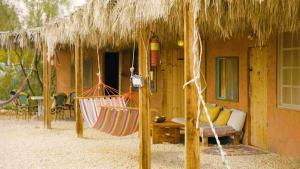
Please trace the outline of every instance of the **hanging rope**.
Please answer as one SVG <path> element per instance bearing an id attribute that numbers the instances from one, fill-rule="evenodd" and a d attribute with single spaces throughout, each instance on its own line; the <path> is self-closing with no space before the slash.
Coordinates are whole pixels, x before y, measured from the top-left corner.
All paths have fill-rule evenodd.
<path id="1" fill-rule="evenodd" d="M 200 5 L 198 2 L 197 4 L 193 4 L 194 6 L 193 14 L 194 24 L 194 34 L 193 55 L 194 59 L 193 68 L 193 72 L 194 78 L 186 83 L 185 83 L 183 87 L 187 87 L 185 86 L 192 84 L 190 83 L 194 83 L 196 87 L 198 97 L 197 108 L 197 119 L 196 126 L 199 130 L 200 126 L 201 106 L 202 104 L 204 112 L 209 122 L 209 125 L 213 133 L 217 143 L 221 156 L 223 163 L 227 169 L 232 169 L 229 165 L 228 161 L 226 158 L 226 154 L 223 149 L 213 124 L 210 117 L 206 104 L 203 98 L 203 91 L 204 91 L 206 87 L 202 90 L 201 85 L 201 75 L 201 66 L 203 50 L 202 41 L 199 31 L 199 25 L 198 25 L 200 9 Z"/>
<path id="2" fill-rule="evenodd" d="M 130 77 L 130 92 L 132 88 L 132 80 L 135 68 L 134 69 L 135 58 L 136 42 L 136 29 L 137 31 L 136 26 L 136 20 L 134 20 L 134 26 L 133 35 L 134 43 L 132 57 L 132 63 L 130 69 L 131 76 Z M 137 8 L 135 8 L 135 17 L 138 17 L 136 16 L 137 12 Z"/>
<path id="3" fill-rule="evenodd" d="M 136 43 L 134 40 L 133 52 L 132 55 L 132 63 L 130 69 L 130 73 L 131 73 L 130 77 L 130 81 L 132 82 L 132 78 L 134 73 L 135 67 L 134 69 L 135 57 Z M 132 86 L 132 83 L 130 83 L 130 86 Z"/>
<path id="4" fill-rule="evenodd" d="M 99 48 L 97 45 L 97 56 L 98 70 L 97 77 L 98 75 L 98 83 L 102 83 L 101 74 L 100 58 L 99 52 Z"/>

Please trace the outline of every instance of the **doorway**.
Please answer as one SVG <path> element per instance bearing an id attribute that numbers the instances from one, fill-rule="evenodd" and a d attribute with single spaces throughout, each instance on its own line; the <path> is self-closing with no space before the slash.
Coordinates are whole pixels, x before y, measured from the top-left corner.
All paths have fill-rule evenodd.
<path id="1" fill-rule="evenodd" d="M 105 71 L 104 69 L 105 75 L 105 84 L 113 88 L 118 90 L 119 88 L 119 53 L 117 52 L 106 52 L 105 55 L 105 64 L 104 62 Z M 107 95 L 110 93 L 104 93 Z"/>

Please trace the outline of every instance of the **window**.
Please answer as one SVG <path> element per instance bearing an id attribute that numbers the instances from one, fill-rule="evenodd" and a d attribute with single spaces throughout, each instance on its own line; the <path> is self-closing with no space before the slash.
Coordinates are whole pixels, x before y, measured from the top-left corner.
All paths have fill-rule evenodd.
<path id="1" fill-rule="evenodd" d="M 86 89 L 92 87 L 93 78 L 92 80 L 93 74 L 93 62 L 91 57 L 88 57 L 84 59 L 83 66 L 83 80 L 84 88 Z"/>
<path id="2" fill-rule="evenodd" d="M 279 64 L 279 83 L 278 87 L 279 91 L 279 106 L 281 107 L 295 109 L 300 109 L 300 34 L 292 33 L 284 33 L 282 36 L 280 43 Z"/>
<path id="3" fill-rule="evenodd" d="M 239 77 L 239 61 L 238 57 L 217 57 L 216 60 L 216 91 L 217 99 L 219 100 L 238 101 L 239 97 L 239 83 L 238 85 Z"/>
<path id="4" fill-rule="evenodd" d="M 93 81 L 93 61 L 91 57 L 86 57 L 83 62 L 83 85 L 84 89 L 86 89 L 92 87 Z M 74 88 L 75 88 L 75 81 L 76 77 L 75 66 L 75 62 L 71 63 L 71 87 Z"/>

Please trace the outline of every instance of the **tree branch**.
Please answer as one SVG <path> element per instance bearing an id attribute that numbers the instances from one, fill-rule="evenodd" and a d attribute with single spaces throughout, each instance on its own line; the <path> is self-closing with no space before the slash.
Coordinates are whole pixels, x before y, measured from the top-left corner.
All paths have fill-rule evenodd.
<path id="1" fill-rule="evenodd" d="M 17 49 L 14 50 L 15 53 L 18 57 L 20 64 L 22 72 L 25 78 L 27 78 L 27 84 L 32 95 L 35 95 L 33 90 L 30 84 L 30 80 L 26 77 L 28 77 L 23 64 L 22 61 L 23 52 L 22 49 L 20 54 L 19 52 L 18 54 Z"/>
<path id="2" fill-rule="evenodd" d="M 38 64 L 40 60 L 41 56 L 40 58 L 41 54 L 36 50 L 38 49 L 35 49 L 34 56 L 34 66 L 36 77 L 41 88 L 43 91 L 43 83 L 40 77 L 38 66 Z"/>

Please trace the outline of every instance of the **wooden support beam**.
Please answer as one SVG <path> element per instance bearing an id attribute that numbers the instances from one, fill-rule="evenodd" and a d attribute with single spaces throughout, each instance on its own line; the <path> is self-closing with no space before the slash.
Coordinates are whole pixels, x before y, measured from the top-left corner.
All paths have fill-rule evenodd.
<path id="1" fill-rule="evenodd" d="M 186 169 L 200 169 L 200 149 L 199 132 L 196 128 L 197 110 L 196 99 L 197 101 L 195 85 L 191 84 L 185 87 L 184 94 L 184 109 L 186 121 L 185 130 L 185 165 Z M 184 58 L 185 56 L 184 63 L 184 77 L 185 83 L 193 78 L 193 49 L 192 51 L 194 39 L 193 35 L 194 31 L 194 26 L 192 9 L 189 3 L 185 3 L 184 12 Z"/>
<path id="2" fill-rule="evenodd" d="M 81 96 L 83 91 L 83 48 L 80 39 L 78 39 L 75 44 L 75 88 L 76 96 Z M 76 99 L 75 104 L 76 126 L 76 131 L 77 137 L 82 138 L 83 136 L 83 120 L 82 115 L 80 109 L 79 101 L 80 100 Z"/>
<path id="3" fill-rule="evenodd" d="M 51 129 L 51 66 L 49 60 L 48 62 L 47 46 L 44 42 L 42 46 L 43 58 L 43 88 L 44 106 L 44 128 Z"/>
<path id="4" fill-rule="evenodd" d="M 140 75 L 145 79 L 144 81 L 144 85 L 139 91 L 139 108 L 140 112 L 139 121 L 139 166 L 140 169 L 150 169 L 151 167 L 151 150 L 150 129 L 150 121 L 151 117 L 150 112 L 150 91 L 149 78 L 147 67 L 149 70 L 149 61 L 147 47 L 149 43 L 149 40 L 145 31 L 142 30 L 139 35 L 138 43 L 139 71 Z"/>

